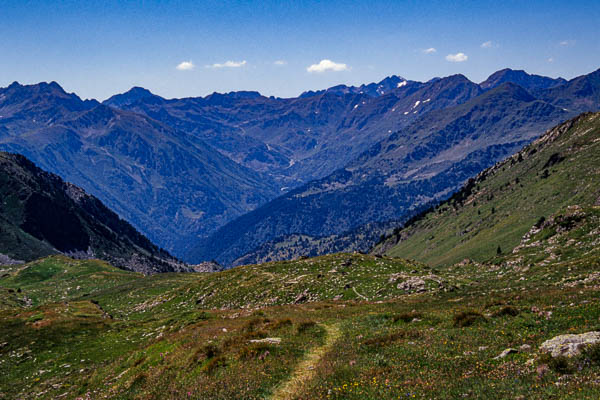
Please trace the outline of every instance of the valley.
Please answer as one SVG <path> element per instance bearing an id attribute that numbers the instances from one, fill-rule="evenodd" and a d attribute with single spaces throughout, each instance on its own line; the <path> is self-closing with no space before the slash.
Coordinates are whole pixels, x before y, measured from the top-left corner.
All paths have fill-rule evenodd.
<path id="1" fill-rule="evenodd" d="M 599 394 L 600 367 L 597 344 L 581 347 L 574 356 L 553 356 L 544 349 L 551 338 L 600 331 L 598 306 L 600 254 L 600 207 L 597 180 L 600 157 L 600 113 L 585 113 L 548 131 L 520 151 L 480 173 L 446 201 L 418 215 L 386 237 L 368 254 L 344 253 L 242 266 L 216 273 L 164 273 L 149 275 L 119 269 L 99 260 L 78 260 L 55 254 L 28 263 L 0 266 L 0 398 L 156 398 L 333 399 L 462 398 L 595 399 Z"/>
<path id="2" fill-rule="evenodd" d="M 321 255 L 331 250 L 352 251 L 372 246 L 380 235 L 389 233 L 388 227 L 410 218 L 422 208 L 449 196 L 471 177 L 518 150 L 552 126 L 585 111 L 596 111 L 600 106 L 598 71 L 569 80 L 549 78 L 504 68 L 478 85 L 460 74 L 418 82 L 392 75 L 377 83 L 358 86 L 341 85 L 291 98 L 265 97 L 256 92 L 243 91 L 169 100 L 138 86 L 99 103 L 64 91 L 56 82 L 24 85 L 15 82 L 0 91 L 0 150 L 22 154 L 41 167 L 78 186 L 99 199 L 156 244 L 187 262 L 197 263 L 214 259 L 228 267 L 245 262 L 285 259 L 287 253 L 275 251 L 284 242 L 293 255 Z M 368 238 L 366 247 L 352 237 Z M 304 236 L 309 242 L 299 242 L 296 235 Z"/>

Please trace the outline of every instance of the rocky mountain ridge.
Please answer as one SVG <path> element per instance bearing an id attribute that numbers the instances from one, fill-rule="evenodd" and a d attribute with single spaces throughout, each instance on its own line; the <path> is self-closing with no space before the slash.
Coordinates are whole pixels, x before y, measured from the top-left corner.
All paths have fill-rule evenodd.
<path id="1" fill-rule="evenodd" d="M 444 199 L 454 192 L 464 181 L 516 151 L 534 139 L 543 131 L 573 115 L 572 109 L 600 108 L 600 103 L 596 98 L 598 85 L 596 77 L 600 70 L 589 75 L 573 79 L 566 84 L 547 90 L 553 93 L 559 89 L 562 97 L 554 98 L 547 93 L 535 96 L 520 86 L 509 82 L 484 92 L 463 104 L 424 114 L 409 126 L 392 134 L 372 147 L 346 166 L 326 178 L 314 181 L 279 198 L 224 226 L 211 238 L 201 242 L 197 248 L 189 254 L 189 259 L 209 257 L 228 264 L 246 253 L 260 250 L 262 244 L 290 234 L 302 234 L 317 238 L 339 234 L 367 223 L 407 219 L 417 206 Z M 560 106 L 566 102 L 570 103 L 571 110 Z"/>

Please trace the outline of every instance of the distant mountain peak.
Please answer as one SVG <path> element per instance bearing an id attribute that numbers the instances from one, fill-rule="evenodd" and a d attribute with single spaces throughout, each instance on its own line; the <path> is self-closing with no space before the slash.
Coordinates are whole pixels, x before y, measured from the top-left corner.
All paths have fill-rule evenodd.
<path id="1" fill-rule="evenodd" d="M 33 93 L 37 92 L 42 93 L 53 92 L 58 94 L 69 95 L 56 81 L 46 82 L 40 82 L 35 84 L 25 85 L 21 84 L 17 81 L 15 81 L 5 88 L 5 90 L 18 91 L 25 91 Z M 77 95 L 71 94 L 72 97 Z"/>
<path id="2" fill-rule="evenodd" d="M 304 98 L 311 97 L 324 94 L 324 93 L 340 95 L 347 94 L 363 94 L 372 97 L 378 97 L 386 94 L 407 84 L 408 80 L 398 75 L 392 75 L 386 77 L 380 81 L 367 84 L 363 84 L 359 86 L 350 86 L 343 84 L 336 85 L 323 90 L 312 91 L 312 90 L 303 92 L 299 97 Z"/>
<path id="3" fill-rule="evenodd" d="M 137 86 L 133 86 L 130 90 L 124 93 L 125 94 L 132 96 L 145 96 L 143 97 L 150 96 L 154 96 L 154 94 L 149 90 L 145 88 Z"/>
<path id="4" fill-rule="evenodd" d="M 226 95 L 231 97 L 242 98 L 258 98 L 263 96 L 257 91 L 232 91 L 226 94 Z"/>
<path id="5" fill-rule="evenodd" d="M 103 104 L 115 107 L 120 107 L 133 104 L 138 101 L 143 99 L 147 99 L 151 98 L 160 101 L 165 100 L 159 96 L 154 94 L 149 90 L 145 88 L 137 86 L 131 87 L 131 89 L 124 93 L 115 95 L 104 101 Z"/>
<path id="6" fill-rule="evenodd" d="M 483 82 L 479 85 L 486 90 L 492 89 L 506 82 L 510 82 L 519 85 L 528 90 L 536 90 L 552 88 L 563 84 L 567 82 L 565 79 L 559 77 L 555 79 L 548 77 L 533 74 L 529 74 L 523 70 L 514 70 L 507 67 L 492 74 Z"/>

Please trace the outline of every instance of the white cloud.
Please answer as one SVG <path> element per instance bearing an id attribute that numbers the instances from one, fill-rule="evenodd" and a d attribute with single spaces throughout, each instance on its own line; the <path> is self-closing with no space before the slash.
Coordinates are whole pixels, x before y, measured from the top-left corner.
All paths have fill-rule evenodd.
<path id="1" fill-rule="evenodd" d="M 282 66 L 287 65 L 287 61 L 283 60 L 276 60 L 274 63 L 274 65 L 278 66 Z"/>
<path id="2" fill-rule="evenodd" d="M 553 63 L 554 62 L 554 58 L 552 57 L 551 57 L 546 60 L 550 63 Z"/>
<path id="3" fill-rule="evenodd" d="M 177 70 L 185 71 L 186 70 L 191 70 L 195 67 L 192 61 L 184 61 L 179 64 L 176 67 Z"/>
<path id="4" fill-rule="evenodd" d="M 437 50 L 435 48 L 431 47 L 432 48 L 425 49 L 424 48 L 423 53 L 428 54 L 433 54 L 437 52 Z"/>
<path id="5" fill-rule="evenodd" d="M 577 42 L 574 40 L 564 40 L 559 42 L 559 45 L 565 47 L 574 45 Z"/>
<path id="6" fill-rule="evenodd" d="M 242 67 L 248 63 L 244 60 L 242 61 L 227 61 L 223 63 L 217 63 L 210 65 L 205 66 L 208 68 L 217 68 L 215 69 L 224 68 L 237 68 Z"/>
<path id="7" fill-rule="evenodd" d="M 493 42 L 491 41 L 485 41 L 487 42 L 483 42 L 480 46 L 482 48 L 492 48 L 493 44 Z"/>
<path id="8" fill-rule="evenodd" d="M 337 63 L 327 59 L 323 59 L 317 64 L 310 65 L 306 70 L 310 73 L 321 73 L 327 71 L 345 71 L 350 69 L 346 64 L 342 63 Z"/>
<path id="9" fill-rule="evenodd" d="M 467 60 L 468 58 L 469 57 L 465 54 L 461 52 L 454 54 L 450 54 L 446 56 L 446 60 L 450 62 L 463 62 Z"/>

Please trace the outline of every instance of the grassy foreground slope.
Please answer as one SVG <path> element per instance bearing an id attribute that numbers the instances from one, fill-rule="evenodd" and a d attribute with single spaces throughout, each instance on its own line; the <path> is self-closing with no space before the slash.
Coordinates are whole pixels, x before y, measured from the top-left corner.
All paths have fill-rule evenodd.
<path id="1" fill-rule="evenodd" d="M 375 252 L 415 259 L 433 265 L 448 265 L 468 258 L 478 261 L 485 261 L 499 253 L 510 253 L 535 223 L 541 224 L 564 207 L 570 205 L 590 206 L 600 204 L 600 113 L 584 114 L 549 131 L 539 139 L 513 156 L 480 174 L 449 200 L 436 207 L 416 221 L 378 245 Z"/>
<path id="2" fill-rule="evenodd" d="M 599 284 L 600 250 L 597 242 L 600 211 L 594 208 L 575 228 L 539 241 L 542 249 L 555 242 L 553 252 L 568 252 L 570 240 L 586 241 L 582 254 L 561 261 L 553 257 L 526 269 L 511 258 L 498 258 L 494 264 L 461 264 L 435 272 L 448 281 L 461 280 L 461 284 L 447 290 L 427 289 L 423 292 L 396 291 L 392 300 L 335 300 L 325 298 L 264 307 L 204 307 L 198 289 L 210 282 L 223 288 L 233 283 L 225 272 L 210 274 L 164 274 L 145 276 L 113 269 L 105 264 L 56 258 L 46 259 L 23 271 L 23 266 L 4 267 L 0 281 L 4 294 L 12 289 L 15 299 L 36 297 L 33 306 L 16 302 L 0 311 L 0 399 L 64 398 L 173 399 L 264 399 L 275 398 L 308 399 L 486 398 L 513 399 L 520 396 L 530 399 L 564 398 L 571 399 L 598 398 L 600 373 L 597 357 L 585 356 L 569 362 L 566 366 L 548 366 L 536 348 L 544 341 L 560 334 L 600 330 Z M 376 279 L 366 274 L 367 268 L 357 268 L 354 276 L 351 268 L 345 276 L 357 280 L 357 291 L 364 294 Z M 400 260 L 356 255 L 352 263 L 364 267 L 380 262 L 389 266 L 399 264 Z M 249 266 L 250 283 L 268 271 L 277 277 L 284 264 L 272 264 L 269 271 Z M 224 291 L 222 304 L 241 303 L 248 291 Z M 338 265 L 352 256 L 339 254 L 313 263 L 322 268 Z M 33 278 L 45 263 L 62 269 L 47 279 Z M 311 259 L 285 265 L 301 272 Z M 416 266 L 407 274 L 425 276 L 431 273 Z M 506 348 L 520 349 L 505 358 L 495 359 Z M 308 377 L 303 382 L 289 385 L 291 376 Z M 411 280 L 401 276 L 393 288 Z M 216 305 L 220 295 L 218 290 L 211 301 Z M 311 373 L 298 374 L 299 367 Z M 96 276 L 105 274 L 104 283 Z"/>

